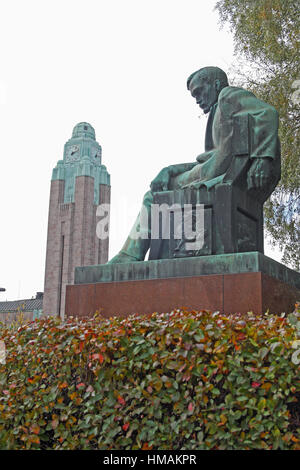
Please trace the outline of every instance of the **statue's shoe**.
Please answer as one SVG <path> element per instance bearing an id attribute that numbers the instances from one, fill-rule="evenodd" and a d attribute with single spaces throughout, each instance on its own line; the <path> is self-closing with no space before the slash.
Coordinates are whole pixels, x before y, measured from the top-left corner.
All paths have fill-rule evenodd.
<path id="1" fill-rule="evenodd" d="M 132 262 L 136 262 L 140 261 L 138 260 L 134 257 L 126 253 L 121 252 L 115 256 L 109 261 L 106 263 L 109 264 L 128 263 Z"/>

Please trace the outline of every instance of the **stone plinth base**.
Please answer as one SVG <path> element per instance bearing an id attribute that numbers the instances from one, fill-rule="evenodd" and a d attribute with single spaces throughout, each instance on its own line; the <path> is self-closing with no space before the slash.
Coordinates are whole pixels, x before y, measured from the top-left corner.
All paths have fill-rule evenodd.
<path id="1" fill-rule="evenodd" d="M 300 274 L 257 252 L 249 253 L 211 256 L 173 260 L 148 261 L 119 265 L 104 265 L 75 268 L 75 285 L 66 286 L 66 315 L 79 317 L 92 316 L 97 310 L 104 316 L 125 316 L 134 313 L 170 312 L 173 308 L 202 309 L 231 313 L 252 311 L 259 314 L 268 310 L 272 313 L 291 312 L 296 301 L 300 300 Z"/>

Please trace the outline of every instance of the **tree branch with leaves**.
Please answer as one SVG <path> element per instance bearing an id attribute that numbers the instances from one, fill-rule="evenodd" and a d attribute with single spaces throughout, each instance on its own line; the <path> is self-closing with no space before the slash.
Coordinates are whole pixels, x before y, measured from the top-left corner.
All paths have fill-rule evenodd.
<path id="1" fill-rule="evenodd" d="M 219 0 L 215 7 L 219 14 L 221 26 L 228 23 L 233 34 L 236 58 L 240 62 L 233 67 L 239 84 L 251 90 L 260 98 L 274 106 L 279 113 L 280 119 L 279 135 L 282 149 L 282 168 L 281 181 L 272 195 L 265 205 L 265 222 L 267 233 L 272 237 L 272 243 L 278 245 L 283 251 L 283 261 L 300 271 L 300 160 L 299 156 L 300 88 L 299 43 L 300 21 L 299 12 L 300 0 Z"/>

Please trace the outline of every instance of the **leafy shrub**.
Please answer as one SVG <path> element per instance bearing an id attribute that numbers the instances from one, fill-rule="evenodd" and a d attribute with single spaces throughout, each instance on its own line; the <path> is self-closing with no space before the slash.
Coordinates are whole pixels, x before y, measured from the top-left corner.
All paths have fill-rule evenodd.
<path id="1" fill-rule="evenodd" d="M 210 449 L 300 449 L 299 400 L 300 396 L 299 363 L 298 357 L 300 324 L 299 311 L 290 314 L 288 318 L 268 315 L 257 317 L 252 314 L 228 316 L 210 312 L 177 310 L 169 314 L 106 319 L 96 316 L 92 319 L 77 320 L 70 318 L 65 324 L 53 317 L 18 326 L 0 328 L 0 338 L 6 345 L 6 364 L 0 364 L 0 449 Z"/>

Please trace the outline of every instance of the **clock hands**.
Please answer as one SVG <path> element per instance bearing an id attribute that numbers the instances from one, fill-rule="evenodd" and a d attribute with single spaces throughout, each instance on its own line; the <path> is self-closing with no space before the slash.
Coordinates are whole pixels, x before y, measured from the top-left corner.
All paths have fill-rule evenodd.
<path id="1" fill-rule="evenodd" d="M 67 161 L 74 161 L 78 159 L 79 157 L 80 146 L 76 145 L 73 145 L 72 147 L 71 145 L 67 151 Z M 101 152 L 96 148 L 90 150 L 91 153 L 88 152 L 88 155 L 89 154 L 95 158 L 99 163 L 99 159 L 101 162 Z"/>

